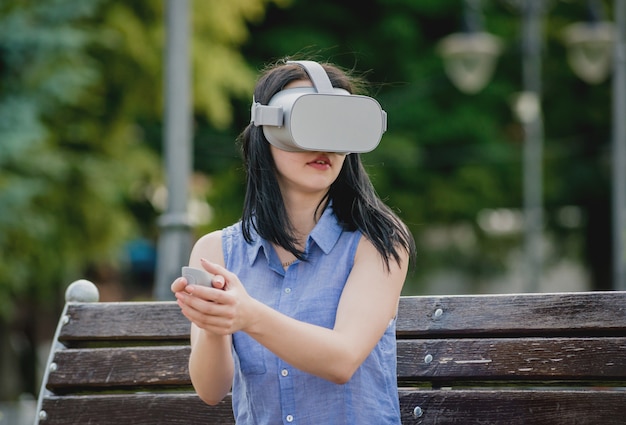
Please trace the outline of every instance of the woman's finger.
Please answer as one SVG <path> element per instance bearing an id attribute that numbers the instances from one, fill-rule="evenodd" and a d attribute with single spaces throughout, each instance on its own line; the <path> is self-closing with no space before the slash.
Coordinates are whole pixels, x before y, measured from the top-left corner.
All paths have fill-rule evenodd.
<path id="1" fill-rule="evenodd" d="M 220 265 L 212 262 L 204 258 L 201 258 L 200 262 L 205 269 L 210 272 L 217 276 L 222 276 L 227 283 L 238 282 L 238 279 L 236 275 Z"/>
<path id="2" fill-rule="evenodd" d="M 178 277 L 171 285 L 171 291 L 175 293 L 183 290 L 187 286 L 187 282 L 185 278 L 183 277 Z"/>

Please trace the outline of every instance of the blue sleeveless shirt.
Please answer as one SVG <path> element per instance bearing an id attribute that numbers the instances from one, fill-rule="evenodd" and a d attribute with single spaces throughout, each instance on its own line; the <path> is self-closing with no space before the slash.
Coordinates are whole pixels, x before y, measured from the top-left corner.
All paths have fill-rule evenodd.
<path id="1" fill-rule="evenodd" d="M 233 352 L 235 367 L 232 393 L 233 409 L 237 425 L 272 425 L 276 424 L 295 425 L 400 425 L 396 365 L 395 318 L 390 323 L 381 339 L 348 383 L 339 385 L 299 370 L 286 363 L 242 331 L 233 334 Z M 297 261 L 285 271 L 271 244 L 255 234 L 253 243 L 249 244 L 244 240 L 240 222 L 223 229 L 222 242 L 226 268 L 237 274 L 251 296 L 280 312 L 301 321 L 333 329 L 339 299 L 354 262 L 354 256 L 362 233 L 344 231 L 329 205 L 309 236 L 305 248 L 306 261 Z"/>

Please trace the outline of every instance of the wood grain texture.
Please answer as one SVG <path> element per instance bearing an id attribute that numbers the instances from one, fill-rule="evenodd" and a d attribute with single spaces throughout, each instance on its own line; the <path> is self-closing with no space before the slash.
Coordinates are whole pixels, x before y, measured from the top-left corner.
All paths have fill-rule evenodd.
<path id="1" fill-rule="evenodd" d="M 426 297 L 402 297 L 399 308 L 397 329 L 400 336 L 432 338 L 441 335 L 531 335 L 535 336 L 563 334 L 605 335 L 626 335 L 626 312 L 625 293 L 616 291 L 598 292 L 501 295 L 481 295 Z"/>
<path id="2" fill-rule="evenodd" d="M 623 425 L 626 421 L 626 396 L 624 391 L 598 390 L 594 391 L 566 390 L 517 391 L 513 390 L 504 391 L 494 390 L 442 390 L 406 391 L 400 390 L 400 398 L 402 421 L 403 425 L 568 425 Z M 415 416 L 416 406 L 422 416 Z"/>
<path id="3" fill-rule="evenodd" d="M 562 380 L 593 381 L 620 380 L 626 382 L 626 337 L 588 338 L 545 338 L 525 338 L 422 340 L 398 340 L 398 378 L 400 382 L 421 381 L 488 380 L 491 386 L 494 380 Z M 105 388 L 155 386 L 179 386 L 190 385 L 187 362 L 190 350 L 188 346 L 155 346 L 151 347 L 125 347 L 82 349 L 71 349 L 59 351 L 54 356 L 55 370 L 49 374 L 48 387 L 57 391 L 70 391 L 74 387 L 81 390 L 100 387 Z"/>
<path id="4" fill-rule="evenodd" d="M 626 383 L 626 337 L 578 337 L 572 338 L 557 337 L 553 338 L 514 338 L 398 340 L 398 376 L 403 379 L 429 380 L 433 381 L 444 380 L 543 380 L 620 380 Z"/>
<path id="5" fill-rule="evenodd" d="M 191 386 L 188 370 L 189 346 L 158 346 L 156 347 L 126 347 L 83 349 L 70 349 L 57 352 L 53 358 L 57 368 L 49 374 L 48 387 L 56 391 L 84 391 L 90 389 L 107 389 L 129 387 Z"/>
<path id="6" fill-rule="evenodd" d="M 47 417 L 41 425 L 77 425 L 81 424 L 100 425 L 234 425 L 230 395 L 217 406 L 208 406 L 193 393 L 164 394 L 156 393 L 137 394 L 54 397 L 46 398 L 42 407 Z"/>
<path id="7" fill-rule="evenodd" d="M 398 380 L 403 424 L 575 425 L 626 424 L 626 291 L 580 293 L 401 297 L 397 325 Z M 135 424 L 234 424 L 230 396 L 215 408 L 204 404 L 195 394 L 188 375 L 189 323 L 175 302 L 123 302 L 119 303 L 71 303 L 67 305 L 67 316 L 60 319 L 59 342 L 45 376 L 47 393 L 41 395 L 42 408 L 47 418 L 40 425 L 93 424 L 108 425 Z"/>
<path id="8" fill-rule="evenodd" d="M 541 294 L 402 297 L 400 301 L 397 328 L 399 337 L 431 337 L 441 334 L 472 334 L 493 335 L 510 334 L 543 335 L 583 333 L 587 335 L 600 334 L 626 335 L 626 305 L 624 291 Z M 64 341 L 87 339 L 186 339 L 189 335 L 189 323 L 181 313 L 175 302 L 121 302 L 117 303 L 71 304 L 68 308 L 69 323 L 63 327 L 60 339 Z M 436 315 L 437 310 L 441 310 L 441 315 Z"/>
<path id="9" fill-rule="evenodd" d="M 90 341 L 109 340 L 188 340 L 190 331 L 189 321 L 181 314 L 180 309 L 175 302 L 121 302 L 117 303 L 76 303 L 68 305 L 68 323 L 63 326 L 59 339 L 63 342 L 90 340 Z"/>

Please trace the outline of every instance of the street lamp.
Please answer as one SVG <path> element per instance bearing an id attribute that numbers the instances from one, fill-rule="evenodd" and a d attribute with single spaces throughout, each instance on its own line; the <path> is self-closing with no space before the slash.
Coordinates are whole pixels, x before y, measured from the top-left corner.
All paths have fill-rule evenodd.
<path id="1" fill-rule="evenodd" d="M 588 84 L 597 84 L 603 82 L 611 70 L 611 61 L 613 65 L 612 148 L 612 213 L 613 245 L 613 288 L 617 290 L 626 290 L 626 152 L 626 7 L 625 0 L 614 0 L 615 24 L 602 20 L 600 4 L 597 0 L 589 0 L 590 18 L 588 22 L 573 24 L 566 28 L 564 36 L 568 49 L 568 60 L 575 73 Z"/>
<path id="2" fill-rule="evenodd" d="M 522 11 L 522 69 L 523 91 L 513 98 L 513 111 L 524 127 L 523 173 L 524 211 L 524 249 L 526 262 L 525 273 L 528 278 L 526 289 L 531 292 L 538 291 L 542 267 L 542 238 L 543 218 L 542 195 L 543 119 L 541 108 L 541 68 L 541 40 L 543 32 L 543 18 L 546 6 L 545 0 L 527 0 L 514 3 Z M 570 62 L 575 71 L 585 80 L 598 82 L 606 77 L 606 71 L 610 65 L 611 42 L 607 45 L 606 40 L 610 31 L 605 23 L 595 22 L 592 26 L 580 24 L 568 28 L 566 38 L 570 47 Z M 490 37 L 480 37 L 484 44 L 481 49 L 476 48 L 477 38 L 472 42 L 465 41 L 466 50 L 462 50 L 463 44 L 456 42 L 462 37 L 454 34 L 443 39 L 439 49 L 444 61 L 444 67 L 452 82 L 464 93 L 477 93 L 484 87 L 491 75 L 491 71 L 487 72 L 488 77 L 480 87 L 476 82 L 468 91 L 467 85 L 460 85 L 458 81 L 474 81 L 479 80 L 475 75 L 461 76 L 466 71 L 477 72 L 472 67 L 464 65 L 473 61 L 484 61 L 487 51 L 494 52 L 493 42 L 487 41 Z M 478 0 L 466 0 L 465 17 L 471 10 L 472 16 L 477 15 Z M 616 4 L 625 0 L 616 0 Z"/>
<path id="3" fill-rule="evenodd" d="M 613 42 L 614 38 L 613 33 L 613 24 L 606 22 L 583 22 L 571 24 L 564 30 L 564 38 L 568 48 L 568 62 L 574 72 L 583 80 L 589 84 L 599 84 L 605 80 L 611 69 L 611 63 Z"/>
<path id="4" fill-rule="evenodd" d="M 498 38 L 484 32 L 467 32 L 452 34 L 443 39 L 439 45 L 440 54 L 445 58 L 444 64 L 447 75 L 460 90 L 468 94 L 474 94 L 482 90 L 490 79 L 494 71 L 497 57 L 501 50 L 501 44 Z"/>
<path id="5" fill-rule="evenodd" d="M 615 38 L 613 23 L 602 20 L 600 3 L 596 0 L 588 1 L 589 21 L 574 23 L 566 27 L 563 33 L 565 43 L 568 47 L 568 62 L 572 69 L 581 79 L 590 84 L 598 84 L 604 81 L 611 70 L 612 50 Z"/>
<path id="6" fill-rule="evenodd" d="M 444 59 L 444 67 L 448 76 L 459 89 L 468 94 L 474 94 L 482 90 L 491 78 L 496 64 L 496 60 L 502 49 L 499 38 L 483 31 L 479 23 L 480 17 L 478 10 L 479 6 L 479 0 L 466 0 L 464 8 L 464 31 L 452 34 L 442 39 L 438 46 L 439 53 Z"/>
<path id="7" fill-rule="evenodd" d="M 543 0 L 528 0 L 519 4 L 523 11 L 523 91 L 514 97 L 513 110 L 523 126 L 525 138 L 523 159 L 524 225 L 524 239 L 526 264 L 525 273 L 528 278 L 527 290 L 531 292 L 537 291 L 542 267 L 542 230 L 543 224 L 542 197 L 542 167 L 543 123 L 541 109 L 541 45 L 540 41 L 543 4 Z M 483 86 L 471 92 L 456 83 L 465 79 L 476 80 L 476 77 L 461 77 L 462 73 L 470 68 L 466 66 L 459 66 L 460 60 L 450 61 L 456 57 L 471 57 L 476 51 L 484 52 L 476 57 L 484 60 L 486 51 L 494 52 L 493 43 L 486 40 L 495 40 L 494 36 L 486 37 L 481 33 L 480 41 L 487 42 L 482 49 L 475 49 L 476 42 L 464 44 L 473 48 L 461 53 L 454 49 L 455 56 L 450 55 L 450 37 L 442 40 L 441 52 L 447 74 L 456 76 L 450 80 L 461 90 L 467 93 L 477 93 Z M 477 21 L 479 0 L 466 0 L 464 18 L 470 17 Z M 471 63 L 470 59 L 465 59 L 466 63 Z M 447 71 L 454 67 L 454 72 Z M 495 62 L 495 54 L 491 58 Z M 491 71 L 487 77 L 491 78 Z"/>
<path id="8" fill-rule="evenodd" d="M 625 118 L 626 114 L 626 0 L 615 0 L 614 10 L 616 27 L 614 51 L 613 95 L 613 138 L 612 142 L 613 160 L 613 185 L 612 189 L 613 219 L 613 253 L 614 262 L 613 267 L 613 288 L 617 290 L 626 290 L 626 262 L 624 246 L 626 215 L 626 122 Z"/>

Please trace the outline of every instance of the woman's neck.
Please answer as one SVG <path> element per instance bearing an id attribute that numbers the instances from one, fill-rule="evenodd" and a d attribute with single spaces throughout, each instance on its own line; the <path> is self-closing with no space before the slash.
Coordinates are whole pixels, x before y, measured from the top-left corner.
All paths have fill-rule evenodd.
<path id="1" fill-rule="evenodd" d="M 319 203 L 323 201 L 323 197 L 317 196 L 301 196 L 295 197 L 285 197 L 284 201 L 286 210 L 297 239 L 300 244 L 304 245 L 306 239 L 319 220 L 324 210 L 324 206 Z"/>

